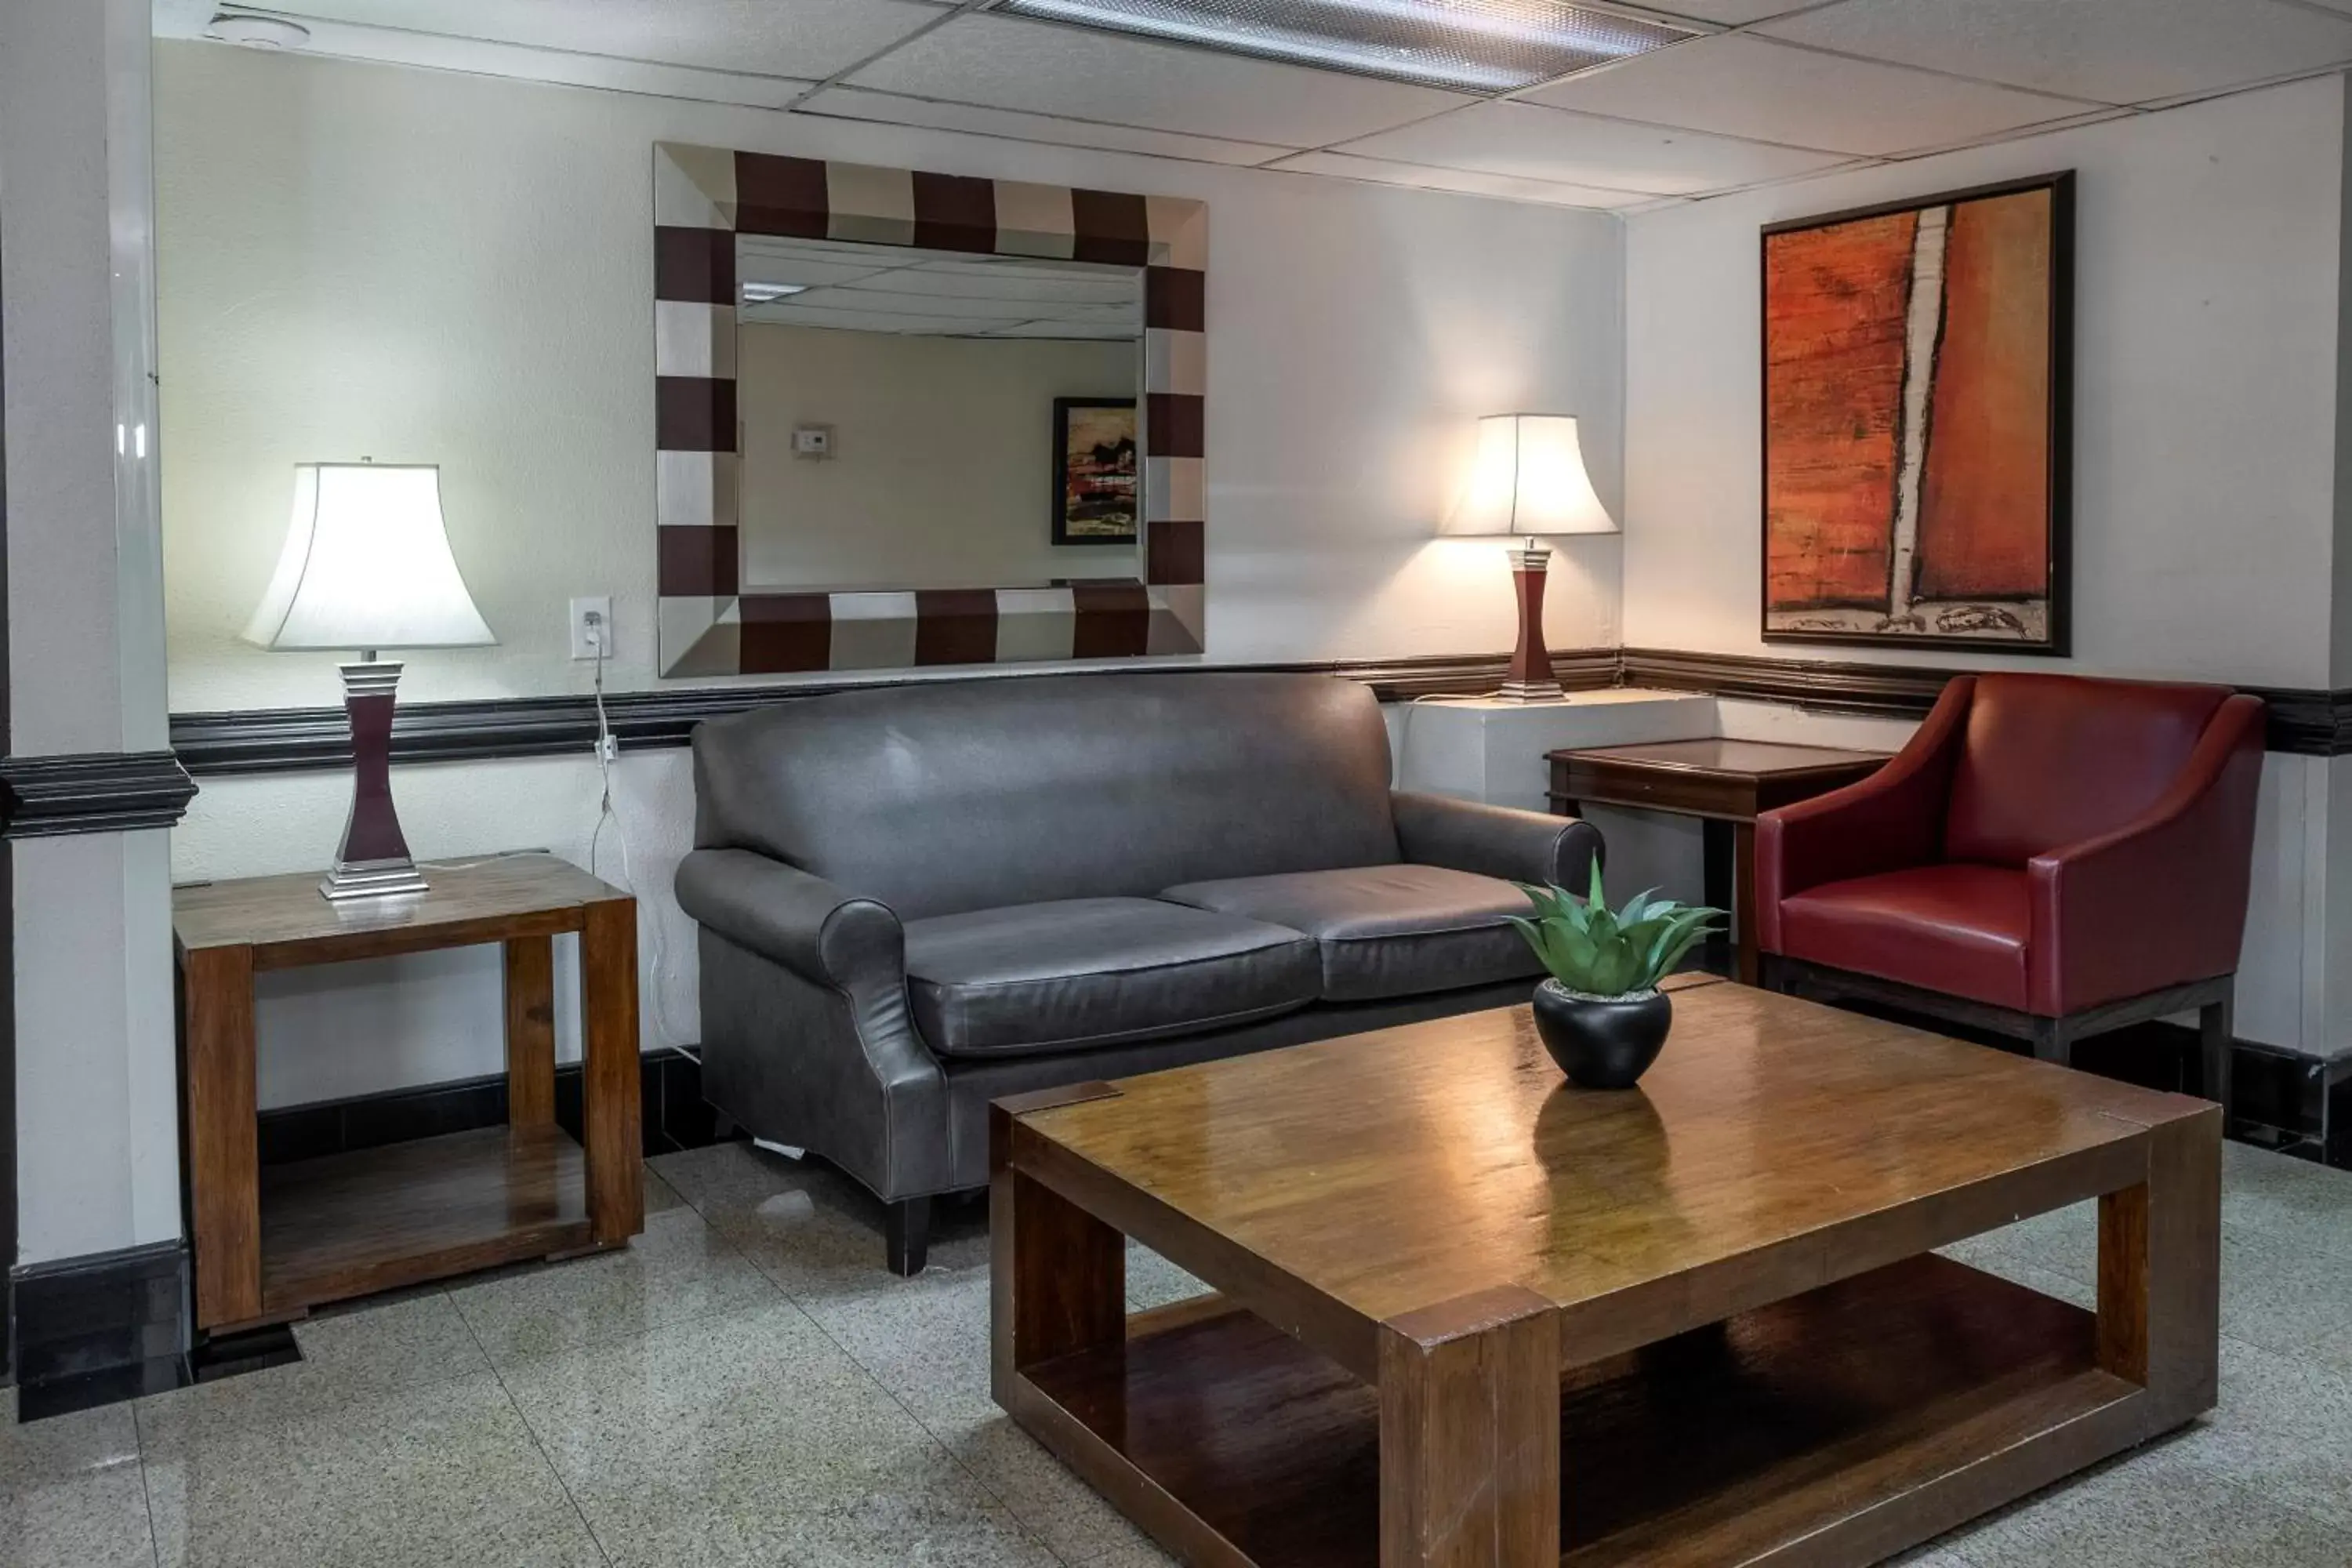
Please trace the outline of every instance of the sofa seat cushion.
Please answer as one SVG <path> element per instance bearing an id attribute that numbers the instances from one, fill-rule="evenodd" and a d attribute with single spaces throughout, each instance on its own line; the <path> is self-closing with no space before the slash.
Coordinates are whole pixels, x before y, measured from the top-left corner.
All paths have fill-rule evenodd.
<path id="1" fill-rule="evenodd" d="M 2028 1008 L 2029 900 L 2025 873 L 2006 868 L 1964 863 L 1946 863 L 1826 884 L 1782 900 L 1780 911 L 1784 956 L 2019 1010 Z"/>
<path id="2" fill-rule="evenodd" d="M 1315 943 L 1294 930 L 1149 899 L 1115 898 L 1047 901 L 931 917 L 905 922 L 905 951 L 910 1003 L 923 1039 L 942 1057 L 992 1057 L 1066 1050 L 1213 1028 L 1276 1015 L 1315 1001 L 1319 973 Z"/>
<path id="3" fill-rule="evenodd" d="M 1313 937 L 1319 951 L 1321 996 L 1328 1001 L 1362 1001 L 1449 990 L 1541 973 L 1541 964 L 1506 917 L 1532 913 L 1528 898 L 1508 881 L 1468 872 L 1417 864 L 1390 864 L 1183 884 L 1165 889 L 1160 896 L 1175 903 L 1293 929 Z"/>

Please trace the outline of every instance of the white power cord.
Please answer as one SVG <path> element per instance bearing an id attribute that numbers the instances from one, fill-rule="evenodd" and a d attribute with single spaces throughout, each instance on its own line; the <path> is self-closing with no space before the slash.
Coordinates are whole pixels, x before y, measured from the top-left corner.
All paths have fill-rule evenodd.
<path id="1" fill-rule="evenodd" d="M 1391 788 L 1402 789 L 1408 763 L 1413 715 L 1418 707 L 1425 703 L 1448 700 L 1457 694 L 1428 694 L 1411 699 L 1404 706 L 1404 710 L 1399 721 L 1392 759 Z"/>
<path id="2" fill-rule="evenodd" d="M 598 818 L 591 837 L 589 872 L 600 876 L 597 861 L 602 837 L 608 822 L 613 828 L 620 858 L 620 887 L 636 898 L 626 830 L 613 797 L 612 766 L 617 756 L 617 745 L 611 732 L 604 702 L 604 674 L 608 653 L 609 634 L 602 616 L 592 610 L 583 617 L 594 642 L 595 658 L 593 690 L 597 726 L 596 754 L 599 765 L 601 795 Z M 659 909 L 649 909 L 646 924 L 651 953 L 651 986 L 654 1020 L 665 1044 L 698 1061 L 698 1055 L 684 1047 L 682 1034 L 667 1017 L 663 980 L 667 969 Z"/>

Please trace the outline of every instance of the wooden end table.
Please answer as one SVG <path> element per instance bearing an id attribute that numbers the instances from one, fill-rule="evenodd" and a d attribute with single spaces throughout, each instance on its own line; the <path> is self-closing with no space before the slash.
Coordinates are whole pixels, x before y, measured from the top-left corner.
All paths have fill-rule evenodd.
<path id="1" fill-rule="evenodd" d="M 427 873 L 432 887 L 421 895 L 333 904 L 319 894 L 317 873 L 184 885 L 173 890 L 173 922 L 182 990 L 182 1070 L 197 1328 L 226 1331 L 301 1316 L 314 1305 L 512 1261 L 619 1246 L 643 1228 L 635 900 L 551 854 L 521 854 Z M 260 972 L 490 942 L 503 944 L 510 1124 L 261 1168 L 257 1157 L 254 976 Z M 583 1006 L 583 1140 L 576 1143 L 555 1122 L 552 936 L 578 932 Z"/>
<path id="2" fill-rule="evenodd" d="M 1888 760 L 1886 754 L 1768 742 L 1706 739 L 1599 748 L 1551 751 L 1550 807 L 1558 815 L 1577 816 L 1582 805 L 1597 804 L 1689 815 L 1704 820 L 1707 902 L 1733 911 L 1737 980 L 1752 984 L 1759 979 L 1759 955 L 1754 929 L 1754 821 L 1761 812 L 1814 796 L 1866 778 Z"/>
<path id="3" fill-rule="evenodd" d="M 1015 1420 L 1184 1563 L 1227 1568 L 1705 1568 L 1731 1563 L 1837 1568 L 1875 1563 L 2191 1419 L 2217 1400 L 2221 1116 L 2216 1105 L 2107 1080 L 1710 977 L 1676 977 L 1674 1034 L 1637 1090 L 1609 1093 L 1564 1086 L 1519 1005 L 1124 1079 L 1009 1099 L 992 1108 L 992 1392 Z M 2099 1202 L 2095 1313 L 1936 1254 L 1930 1249 L 2085 1198 Z M 1123 1236 L 1137 1237 L 1219 1293 L 1129 1317 Z"/>

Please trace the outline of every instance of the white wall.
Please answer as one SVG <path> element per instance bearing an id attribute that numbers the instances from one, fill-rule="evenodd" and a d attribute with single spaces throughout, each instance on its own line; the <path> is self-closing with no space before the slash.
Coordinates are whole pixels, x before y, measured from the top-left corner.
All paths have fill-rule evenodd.
<path id="1" fill-rule="evenodd" d="M 949 587 L 1042 584 L 1060 576 L 1142 576 L 1135 543 L 1055 547 L 1052 542 L 1053 406 L 1055 397 L 1136 397 L 1140 384 L 1138 342 L 969 338 L 751 324 L 738 331 L 738 417 L 743 440 L 740 500 L 745 583 L 761 587 Z M 794 457 L 791 432 L 803 423 L 832 427 L 832 455 L 821 459 Z"/>
<path id="2" fill-rule="evenodd" d="M 1618 502 L 1622 364 L 1620 226 L 1602 215 L 383 66 L 165 42 L 155 52 L 171 702 L 175 710 L 331 701 L 334 678 L 323 661 L 250 651 L 234 640 L 275 559 L 293 462 L 336 455 L 440 462 L 456 554 L 501 646 L 413 658 L 403 695 L 422 700 L 580 689 L 563 636 L 568 595 L 614 594 L 619 686 L 654 684 L 650 147 L 664 139 L 1201 198 L 1209 205 L 1208 657 L 1231 659 L 1444 652 L 1510 645 L 1513 608 L 1492 546 L 1428 537 L 1467 464 L 1474 416 L 1500 407 L 1553 406 L 1589 417 L 1596 485 Z M 1607 538 L 1567 542 L 1554 574 L 1549 633 L 1560 647 L 1614 640 L 1618 543 Z"/>
<path id="3" fill-rule="evenodd" d="M 2343 79 L 2328 77 L 2148 116 L 1633 216 L 1627 223 L 1627 441 L 1624 633 L 1630 646 L 1804 655 L 1759 638 L 1760 477 L 1759 227 L 1782 219 L 2069 168 L 2078 171 L 2074 592 L 2075 665 L 2088 671 L 2307 687 L 2327 684 L 2345 124 Z M 2000 661 L 1940 648 L 1886 658 L 1949 665 Z"/>
<path id="4" fill-rule="evenodd" d="M 1471 198 L 392 68 L 164 42 L 155 50 L 171 705 L 178 710 L 331 702 L 331 660 L 257 653 L 234 642 L 277 553 L 293 462 L 351 455 L 441 462 L 454 550 L 500 647 L 411 657 L 404 696 L 430 700 L 585 689 L 563 641 L 569 595 L 614 595 L 617 687 L 654 686 L 650 146 L 660 139 L 1197 198 L 1209 205 L 1208 651 L 1213 661 L 1504 650 L 1515 627 L 1501 552 L 1489 542 L 1429 538 L 1467 463 L 1475 416 L 1524 406 L 1583 415 L 1596 487 L 1616 507 L 1622 418 L 1621 232 L 1614 218 Z M 266 1103 L 278 1105 L 496 1068 L 496 969 L 488 957 L 350 972 L 347 1006 L 278 986 L 261 1009 Z M 585 760 L 401 768 L 394 778 L 412 846 L 426 858 L 545 844 L 583 861 L 597 796 Z M 320 865 L 336 840 L 349 785 L 333 773 L 209 780 L 172 845 L 178 876 L 237 876 Z M 692 813 L 683 752 L 628 755 L 618 769 L 639 894 L 662 921 L 666 970 L 646 985 L 646 1041 L 695 1037 L 690 931 L 667 892 Z M 1558 648 L 1616 641 L 1618 540 L 1563 541 L 1552 570 L 1547 633 Z"/>
<path id="5" fill-rule="evenodd" d="M 1757 227 L 1778 218 L 2069 166 L 2080 171 L 2074 667 L 2092 671 L 2311 686 L 2331 679 L 2345 171 L 2343 85 L 2334 79 L 1633 217 L 1620 252 L 1614 220 L 1458 198 L 408 70 L 166 44 L 157 63 L 173 705 L 181 710 L 330 701 L 324 665 L 247 652 L 231 642 L 275 554 L 288 466 L 312 456 L 428 457 L 446 464 L 456 548 L 502 647 L 415 659 L 407 694 L 426 699 L 578 689 L 561 640 L 567 595 L 614 594 L 621 686 L 652 686 L 647 164 L 657 138 L 1196 196 L 1211 205 L 1210 659 L 1392 655 L 1507 646 L 1511 617 L 1490 548 L 1425 537 L 1465 460 L 1474 414 L 1532 405 L 1585 413 L 1603 500 L 1623 505 L 1622 640 L 1634 645 L 1764 652 L 1757 635 Z M 2284 1045 L 2336 1037 L 2348 1010 L 2326 983 L 2352 905 L 2352 773 L 2336 762 L 2273 756 L 2265 773 L 2240 1030 Z M 263 1013 L 267 1104 L 495 1069 L 495 968 L 464 957 L 425 972 L 391 966 L 271 995 Z M 396 782 L 418 853 L 446 858 L 544 843 L 584 861 L 595 778 L 586 759 L 404 768 Z M 291 869 L 318 863 L 341 821 L 344 780 L 317 773 L 210 781 L 173 846 L 181 877 Z M 618 769 L 637 887 L 658 919 L 666 963 L 647 987 L 647 1042 L 695 1037 L 691 931 L 666 895 L 691 810 L 682 752 L 630 755 Z M 1619 641 L 1618 540 L 1570 541 L 1555 562 L 1548 630 L 1556 647 Z M 1725 702 L 1726 731 L 1892 746 L 1906 729 Z"/>
<path id="6" fill-rule="evenodd" d="M 151 372 L 154 363 L 148 157 L 148 8 L 143 0 L 0 6 L 0 382 L 5 388 L 11 749 L 18 756 L 149 750 L 167 745 Z M 179 1229 L 167 860 L 163 834 L 149 832 L 25 840 L 13 847 L 19 1244 L 14 1265 L 170 1239 Z"/>
<path id="7" fill-rule="evenodd" d="M 2339 296 L 2345 281 L 2346 84 L 2334 77 L 2027 140 L 1637 216 L 1628 220 L 1625 639 L 1630 646 L 1947 665 L 2078 668 L 2089 673 L 2295 686 L 2332 684 L 2333 581 L 2346 568 L 2338 468 Z M 1764 644 L 1759 636 L 1760 495 L 1758 229 L 1787 218 L 2071 168 L 2078 172 L 2074 552 L 2074 657 L 2063 661 Z M 2242 1036 L 2284 1045 L 2319 1044 L 2352 1029 L 2352 998 L 2330 984 L 2332 948 L 2347 943 L 2330 912 L 2352 900 L 2352 798 L 2335 807 L 2344 765 L 2329 760 L 2274 754 L 2266 760 L 2238 1023 Z M 1855 726 L 1766 705 L 1725 703 L 1727 731 L 1826 743 L 1890 743 L 1908 728 Z"/>

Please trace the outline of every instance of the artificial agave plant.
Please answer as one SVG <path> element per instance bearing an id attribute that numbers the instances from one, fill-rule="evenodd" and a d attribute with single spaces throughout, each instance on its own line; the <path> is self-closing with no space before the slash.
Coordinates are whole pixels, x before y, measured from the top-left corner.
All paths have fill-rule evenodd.
<path id="1" fill-rule="evenodd" d="M 1638 894 L 1621 910 L 1612 911 L 1605 902 L 1601 868 L 1596 860 L 1591 871 L 1589 895 L 1582 900 L 1561 888 L 1519 884 L 1535 907 L 1536 919 L 1512 917 L 1512 921 L 1554 979 L 1570 991 L 1595 998 L 1613 999 L 1652 992 L 1694 943 L 1712 931 L 1707 922 L 1725 911 L 1651 897 L 1655 889 Z"/>

